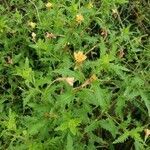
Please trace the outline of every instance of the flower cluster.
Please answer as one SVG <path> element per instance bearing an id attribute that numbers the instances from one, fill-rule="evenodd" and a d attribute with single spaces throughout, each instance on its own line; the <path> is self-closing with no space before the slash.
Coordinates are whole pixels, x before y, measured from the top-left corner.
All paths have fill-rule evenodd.
<path id="1" fill-rule="evenodd" d="M 77 14 L 76 17 L 76 21 L 79 25 L 80 24 L 84 21 L 84 19 L 83 15 L 79 14 Z"/>
<path id="2" fill-rule="evenodd" d="M 85 54 L 84 55 L 82 51 L 77 51 L 79 52 L 74 52 L 74 56 L 76 63 L 81 64 L 87 57 Z"/>

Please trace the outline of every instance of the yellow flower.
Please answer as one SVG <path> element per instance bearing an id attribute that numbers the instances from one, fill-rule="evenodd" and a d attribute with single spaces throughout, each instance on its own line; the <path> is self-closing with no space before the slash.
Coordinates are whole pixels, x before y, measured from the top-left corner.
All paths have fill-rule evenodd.
<path id="1" fill-rule="evenodd" d="M 79 14 L 77 14 L 76 17 L 76 22 L 79 24 L 83 22 L 84 20 L 84 19 L 83 15 Z"/>
<path id="2" fill-rule="evenodd" d="M 36 26 L 36 23 L 32 22 L 28 22 L 28 24 L 33 30 Z"/>
<path id="3" fill-rule="evenodd" d="M 52 3 L 49 2 L 45 4 L 46 8 L 50 9 L 51 7 L 52 9 Z"/>
<path id="4" fill-rule="evenodd" d="M 94 8 L 93 7 L 93 5 L 90 1 L 88 5 L 87 4 L 88 9 Z"/>
<path id="5" fill-rule="evenodd" d="M 83 62 L 87 57 L 84 53 L 83 55 L 83 52 L 79 51 L 80 52 L 74 52 L 74 56 L 76 63 L 80 63 L 79 64 Z"/>

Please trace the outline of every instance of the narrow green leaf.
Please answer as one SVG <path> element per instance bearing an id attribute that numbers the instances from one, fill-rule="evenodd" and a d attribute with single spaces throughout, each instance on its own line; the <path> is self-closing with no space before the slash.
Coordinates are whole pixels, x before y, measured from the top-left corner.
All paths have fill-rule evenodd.
<path id="1" fill-rule="evenodd" d="M 68 132 L 67 141 L 66 150 L 73 150 L 74 149 L 73 146 L 73 140 L 69 133 Z"/>
<path id="2" fill-rule="evenodd" d="M 147 93 L 141 92 L 140 91 L 143 102 L 144 100 L 145 106 L 147 107 L 149 118 L 150 116 L 150 99 L 148 99 L 148 95 L 145 94 Z"/>

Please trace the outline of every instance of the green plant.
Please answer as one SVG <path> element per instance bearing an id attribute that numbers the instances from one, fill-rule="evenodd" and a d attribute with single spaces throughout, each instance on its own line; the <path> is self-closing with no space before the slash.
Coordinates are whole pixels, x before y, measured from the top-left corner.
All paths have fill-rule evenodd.
<path id="1" fill-rule="evenodd" d="M 61 149 L 72 150 L 120 149 L 125 149 L 148 150 L 150 145 L 149 130 L 150 105 L 149 66 L 149 60 L 150 56 L 149 51 L 150 46 L 149 41 L 149 23 L 150 19 L 148 14 L 150 2 L 143 0 L 139 1 L 121 0 L 93 0 L 89 1 L 83 0 L 53 0 L 49 1 L 41 0 L 3 0 L 0 3 L 0 65 L 0 149 L 17 150 L 34 150 L 38 149 L 43 150 L 57 150 Z"/>

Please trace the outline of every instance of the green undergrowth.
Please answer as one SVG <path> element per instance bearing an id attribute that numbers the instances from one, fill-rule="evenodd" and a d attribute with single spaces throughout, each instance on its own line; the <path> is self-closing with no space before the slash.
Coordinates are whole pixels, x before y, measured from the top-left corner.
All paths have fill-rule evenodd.
<path id="1" fill-rule="evenodd" d="M 1 0 L 0 3 L 0 109 L 0 150 L 101 150 L 149 150 L 150 142 L 150 71 L 150 40 L 149 36 L 150 30 L 150 4 L 149 0 L 57 0 L 45 1 L 47 0 Z"/>

